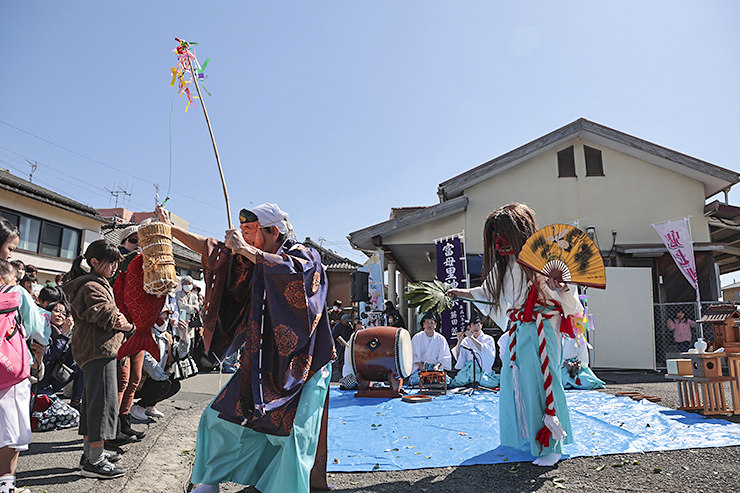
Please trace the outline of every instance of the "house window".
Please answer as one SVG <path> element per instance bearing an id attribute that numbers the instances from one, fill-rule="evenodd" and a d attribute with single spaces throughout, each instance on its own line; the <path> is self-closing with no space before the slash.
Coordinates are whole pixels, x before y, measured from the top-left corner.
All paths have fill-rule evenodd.
<path id="1" fill-rule="evenodd" d="M 20 230 L 18 249 L 40 254 L 69 259 L 73 259 L 78 255 L 80 243 L 80 232 L 57 223 L 50 222 L 11 211 L 0 209 L 0 215 L 8 220 Z"/>
<path id="2" fill-rule="evenodd" d="M 22 250 L 26 250 L 38 253 L 39 245 L 39 240 L 42 224 L 40 220 L 24 216 L 21 216 L 18 226 L 21 233 L 20 242 L 19 240 L 18 248 Z"/>
<path id="3" fill-rule="evenodd" d="M 0 210 L 0 216 L 1 216 L 9 221 L 9 222 L 17 227 L 19 219 L 19 215 L 4 210 Z"/>
<path id="4" fill-rule="evenodd" d="M 600 150 L 589 147 L 584 145 L 584 150 L 586 166 L 586 176 L 604 176 L 602 154 Z"/>
<path id="5" fill-rule="evenodd" d="M 575 166 L 574 149 L 573 145 L 567 148 L 562 150 L 557 153 L 558 167 L 558 177 L 576 177 Z"/>

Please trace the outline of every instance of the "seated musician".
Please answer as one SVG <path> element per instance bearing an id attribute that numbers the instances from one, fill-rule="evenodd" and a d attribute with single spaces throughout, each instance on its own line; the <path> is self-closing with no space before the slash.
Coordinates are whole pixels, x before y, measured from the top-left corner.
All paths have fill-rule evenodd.
<path id="1" fill-rule="evenodd" d="M 455 367 L 459 371 L 450 386 L 459 387 L 475 382 L 484 386 L 493 388 L 499 386 L 499 377 L 492 369 L 496 356 L 496 344 L 494 338 L 482 332 L 482 323 L 477 312 L 473 312 L 467 326 L 467 331 L 457 333 L 458 344 L 451 350 L 457 361 Z"/>
<path id="2" fill-rule="evenodd" d="M 452 366 L 452 361 L 449 346 L 445 337 L 436 331 L 437 325 L 437 314 L 430 311 L 423 316 L 421 323 L 424 330 L 416 334 L 412 339 L 412 347 L 414 370 L 409 379 L 409 385 L 419 385 L 420 377 L 420 371 L 435 371 L 450 370 Z M 450 377 L 446 377 L 448 385 L 451 381 Z"/>

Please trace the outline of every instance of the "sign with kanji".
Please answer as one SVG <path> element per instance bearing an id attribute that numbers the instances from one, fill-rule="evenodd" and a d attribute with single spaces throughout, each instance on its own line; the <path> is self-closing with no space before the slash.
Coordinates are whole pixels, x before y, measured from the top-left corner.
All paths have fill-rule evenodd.
<path id="1" fill-rule="evenodd" d="M 465 259 L 463 236 L 451 237 L 436 241 L 437 276 L 439 280 L 448 284 L 453 288 L 467 288 L 467 283 L 464 263 Z M 466 303 L 461 300 L 455 300 L 451 309 L 441 312 L 441 332 L 447 339 L 450 346 L 456 345 L 456 334 L 465 330 L 467 318 L 467 310 Z"/>
<path id="2" fill-rule="evenodd" d="M 661 237 L 672 257 L 683 274 L 690 284 L 694 287 L 697 297 L 697 302 L 700 302 L 700 295 L 692 240 L 689 221 L 688 217 L 683 219 L 670 221 L 653 226 Z"/>

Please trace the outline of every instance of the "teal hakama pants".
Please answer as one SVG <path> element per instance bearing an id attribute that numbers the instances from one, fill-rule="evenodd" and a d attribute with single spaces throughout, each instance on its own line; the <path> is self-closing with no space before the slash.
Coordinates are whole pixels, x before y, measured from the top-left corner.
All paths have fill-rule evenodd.
<path id="1" fill-rule="evenodd" d="M 474 372 L 475 374 L 475 380 L 478 384 L 488 388 L 492 388 L 499 387 L 500 383 L 500 376 L 494 372 L 493 373 L 483 372 L 480 365 L 475 361 L 468 361 L 462 369 L 460 370 L 452 381 L 451 387 L 461 387 L 473 382 Z M 473 365 L 475 365 L 475 373 L 473 370 Z"/>
<path id="2" fill-rule="evenodd" d="M 310 493 L 310 473 L 314 463 L 321 426 L 322 415 L 331 377 L 331 362 L 325 368 L 317 372 L 306 383 L 301 393 L 293 428 L 289 436 L 277 436 L 261 433 L 218 417 L 219 413 L 209 405 L 202 414 L 198 430 L 195 462 L 191 478 L 193 484 L 205 483 L 213 485 L 229 481 L 244 485 L 254 485 L 261 493 Z"/>
<path id="3" fill-rule="evenodd" d="M 521 450 L 528 450 L 534 457 L 554 453 L 563 454 L 563 445 L 574 442 L 565 395 L 560 379 L 560 342 L 550 319 L 543 319 L 544 336 L 549 363 L 548 367 L 553 379 L 552 386 L 556 415 L 568 436 L 557 442 L 551 438 L 547 447 L 541 448 L 535 437 L 544 424 L 543 419 L 545 408 L 544 378 L 542 373 L 536 322 L 524 323 L 518 322 L 515 330 L 516 344 L 516 358 L 515 363 L 518 367 L 521 395 L 524 406 L 521 410 L 527 423 L 529 438 L 523 438 L 520 434 L 520 428 L 518 423 L 513 372 L 509 365 L 510 357 L 510 347 L 506 348 L 503 361 L 500 389 L 500 412 L 499 417 L 501 444 Z M 551 309 L 537 306 L 534 315 L 536 320 L 537 310 L 546 313 Z"/>

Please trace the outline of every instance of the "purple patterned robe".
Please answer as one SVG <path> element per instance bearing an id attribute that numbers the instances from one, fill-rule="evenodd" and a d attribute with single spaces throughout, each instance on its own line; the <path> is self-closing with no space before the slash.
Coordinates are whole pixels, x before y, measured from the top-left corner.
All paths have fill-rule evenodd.
<path id="1" fill-rule="evenodd" d="M 317 252 L 291 240 L 286 240 L 277 254 L 264 253 L 253 264 L 240 255 L 235 255 L 222 243 L 209 239 L 202 260 L 208 291 L 204 308 L 204 338 L 212 351 L 220 356 L 231 353 L 244 343 L 241 366 L 237 373 L 221 391 L 212 405 L 222 419 L 243 425 L 260 432 L 282 436 L 290 435 L 302 388 L 306 381 L 335 357 L 325 300 L 328 287 L 327 279 Z"/>

